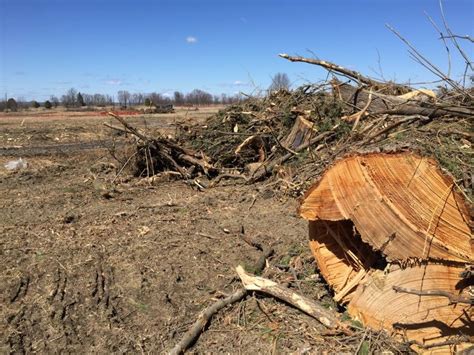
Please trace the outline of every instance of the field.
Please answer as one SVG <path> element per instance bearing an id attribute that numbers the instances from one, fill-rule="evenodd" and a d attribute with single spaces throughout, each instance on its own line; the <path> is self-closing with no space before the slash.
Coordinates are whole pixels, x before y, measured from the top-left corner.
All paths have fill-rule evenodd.
<path id="1" fill-rule="evenodd" d="M 110 156 L 111 131 L 102 124 L 110 119 L 102 115 L 59 111 L 46 117 L 39 114 L 3 114 L 0 118 L 0 184 L 1 280 L 2 352 L 140 352 L 155 353 L 170 350 L 194 321 L 202 309 L 242 286 L 235 272 L 236 265 L 252 266 L 261 254 L 240 239 L 243 227 L 246 235 L 275 248 L 275 253 L 265 271 L 265 275 L 323 303 L 327 308 L 336 308 L 318 275 L 307 244 L 307 224 L 296 215 L 297 201 L 274 191 L 269 183 L 238 185 L 231 181 L 203 191 L 184 181 L 167 181 L 151 185 L 140 179 L 123 176 L 111 184 L 120 166 Z M 357 337 L 323 336 L 318 322 L 285 304 L 259 295 L 252 295 L 245 300 L 228 307 L 218 313 L 191 352 L 276 353 L 315 351 L 354 351 L 361 341 Z M 128 117 L 128 121 L 138 126 L 156 128 L 171 136 L 175 130 L 175 123 L 186 124 L 201 122 L 217 109 L 208 108 L 190 112 L 182 109 L 173 114 Z M 17 171 L 7 171 L 3 166 L 6 162 L 21 157 L 27 161 L 28 168 Z"/>

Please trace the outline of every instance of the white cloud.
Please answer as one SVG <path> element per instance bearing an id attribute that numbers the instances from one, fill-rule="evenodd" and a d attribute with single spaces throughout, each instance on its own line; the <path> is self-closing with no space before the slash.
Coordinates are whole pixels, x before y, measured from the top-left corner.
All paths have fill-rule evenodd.
<path id="1" fill-rule="evenodd" d="M 188 36 L 186 39 L 186 41 L 187 43 L 192 44 L 197 43 L 197 41 L 198 41 L 196 37 L 192 36 Z"/>
<path id="2" fill-rule="evenodd" d="M 250 83 L 239 80 L 236 80 L 232 82 L 223 83 L 217 84 L 221 87 L 231 87 L 229 88 L 236 87 L 246 87 L 250 85 L 248 84 Z"/>
<path id="3" fill-rule="evenodd" d="M 111 80 L 106 80 L 105 83 L 109 85 L 120 85 L 122 84 L 122 80 L 118 79 L 109 79 Z"/>

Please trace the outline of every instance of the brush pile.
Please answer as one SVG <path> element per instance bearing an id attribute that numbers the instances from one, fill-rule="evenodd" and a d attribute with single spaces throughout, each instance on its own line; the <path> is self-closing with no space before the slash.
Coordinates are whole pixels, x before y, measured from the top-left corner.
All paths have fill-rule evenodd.
<path id="1" fill-rule="evenodd" d="M 159 134 L 155 137 L 149 137 L 146 133 L 139 130 L 128 123 L 121 117 L 111 112 L 108 114 L 113 117 L 122 124 L 123 128 L 107 124 L 106 126 L 116 131 L 123 133 L 132 135 L 134 139 L 134 150 L 122 164 L 121 170 L 129 166 L 132 173 L 136 176 L 145 176 L 150 177 L 160 173 L 165 173 L 178 176 L 184 179 L 189 179 L 199 174 L 203 174 L 212 177 L 216 175 L 217 171 L 209 162 L 209 158 L 203 153 L 198 153 L 190 149 L 184 147 L 178 144 L 171 139 Z"/>
<path id="2" fill-rule="evenodd" d="M 450 90 L 440 88 L 437 92 L 424 89 L 417 90 L 407 86 L 389 82 L 379 82 L 326 61 L 280 55 L 285 59 L 320 65 L 348 80 L 342 81 L 339 77 L 317 85 L 304 86 L 292 92 L 281 90 L 273 93 L 262 99 L 251 98 L 239 105 L 231 106 L 208 119 L 205 126 L 196 127 L 181 136 L 182 142 L 190 142 L 194 149 L 207 152 L 216 168 L 222 171 L 243 175 L 247 181 L 255 182 L 274 175 L 282 182 L 281 186 L 299 194 L 306 188 L 308 182 L 316 177 L 337 158 L 355 153 L 409 151 L 415 152 L 422 156 L 434 157 L 446 171 L 452 175 L 466 194 L 472 196 L 472 143 L 471 122 L 474 117 L 474 90 L 456 86 Z"/>

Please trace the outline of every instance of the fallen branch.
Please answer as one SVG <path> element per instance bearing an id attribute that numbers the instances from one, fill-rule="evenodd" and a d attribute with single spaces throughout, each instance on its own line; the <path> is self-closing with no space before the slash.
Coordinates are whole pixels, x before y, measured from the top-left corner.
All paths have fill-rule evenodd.
<path id="1" fill-rule="evenodd" d="M 107 123 L 103 123 L 103 125 L 109 128 L 117 131 L 120 132 L 128 134 L 131 133 L 127 130 L 113 125 Z"/>
<path id="2" fill-rule="evenodd" d="M 420 120 L 422 122 L 428 122 L 430 119 L 427 117 L 420 115 L 412 115 L 404 117 L 403 117 L 399 120 L 396 121 L 384 128 L 376 132 L 375 132 L 368 137 L 362 141 L 362 144 L 365 144 L 369 142 L 373 139 L 388 132 L 402 124 L 406 123 L 410 123 L 416 120 Z"/>
<path id="3" fill-rule="evenodd" d="M 134 127 L 127 123 L 123 118 L 116 114 L 112 112 L 108 112 L 108 115 L 113 117 L 119 121 L 129 132 L 133 134 L 140 139 L 145 142 L 148 143 L 152 140 L 151 139 L 140 132 Z"/>
<path id="4" fill-rule="evenodd" d="M 461 303 L 465 304 L 474 305 L 474 299 L 469 299 L 461 296 L 457 296 L 445 291 L 441 290 L 429 290 L 425 291 L 406 288 L 397 286 L 392 286 L 393 290 L 396 292 L 411 294 L 421 296 L 437 296 L 444 297 L 448 298 L 450 303 Z"/>
<path id="5" fill-rule="evenodd" d="M 184 353 L 199 337 L 208 323 L 215 314 L 226 306 L 232 304 L 241 300 L 248 294 L 248 290 L 244 288 L 240 288 L 229 296 L 216 302 L 201 312 L 196 320 L 188 331 L 184 335 L 180 342 L 169 352 L 169 355 L 175 355 Z M 274 250 L 268 247 L 269 248 L 263 248 L 263 253 L 256 263 L 255 268 L 257 272 L 263 271 L 265 264 L 265 260 L 273 254 Z M 255 243 L 255 245 L 248 242 L 249 244 L 258 248 L 257 245 L 261 248 L 260 244 Z"/>
<path id="6" fill-rule="evenodd" d="M 359 82 L 369 86 L 376 86 L 380 87 L 387 86 L 387 83 L 382 82 L 374 80 L 362 75 L 361 73 L 351 70 L 327 61 L 320 60 L 309 58 L 302 57 L 298 56 L 291 56 L 287 54 L 279 54 L 280 57 L 288 60 L 294 62 L 302 62 L 317 65 L 322 67 L 330 71 L 333 71 L 354 79 Z M 406 86 L 390 83 L 391 85 L 402 88 L 407 91 L 411 91 L 412 89 Z"/>
<path id="7" fill-rule="evenodd" d="M 297 148 L 292 153 L 288 153 L 281 157 L 277 159 L 273 160 L 266 164 L 262 164 L 262 166 L 257 169 L 249 181 L 249 182 L 253 182 L 257 181 L 266 175 L 271 173 L 276 166 L 280 165 L 290 158 L 294 156 L 294 152 L 299 152 L 300 151 L 307 148 L 312 145 L 313 145 L 334 134 L 334 131 L 326 131 L 313 138 L 305 144 L 303 144 Z"/>
<path id="8" fill-rule="evenodd" d="M 345 328 L 343 324 L 332 314 L 330 312 L 314 301 L 304 296 L 298 294 L 285 287 L 279 285 L 271 280 L 249 274 L 239 265 L 236 270 L 245 288 L 250 291 L 258 291 L 268 294 L 293 306 L 314 318 L 330 329 Z"/>
<path id="9" fill-rule="evenodd" d="M 169 353 L 171 355 L 175 355 L 184 353 L 197 339 L 203 331 L 205 327 L 214 314 L 226 306 L 241 300 L 247 295 L 247 290 L 243 289 L 240 289 L 235 292 L 229 296 L 223 299 L 216 302 L 212 305 L 204 310 L 199 314 L 198 318 L 191 327 L 181 340 Z"/>

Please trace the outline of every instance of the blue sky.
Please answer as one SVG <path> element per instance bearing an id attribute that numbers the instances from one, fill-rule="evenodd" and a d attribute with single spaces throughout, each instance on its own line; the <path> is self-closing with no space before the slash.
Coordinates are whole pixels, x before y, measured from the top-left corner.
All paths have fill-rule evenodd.
<path id="1" fill-rule="evenodd" d="M 447 68 L 446 52 L 436 33 L 424 14 L 424 10 L 441 25 L 438 0 L 361 0 L 357 1 L 263 0 L 199 0 L 151 1 L 95 0 L 0 0 L 0 94 L 19 98 L 43 100 L 52 95 L 60 95 L 72 87 L 87 93 L 103 93 L 115 95 L 117 91 L 172 93 L 175 89 L 186 92 L 196 88 L 204 89 L 214 94 L 244 92 L 248 93 L 268 87 L 272 75 L 278 72 L 286 72 L 295 86 L 325 78 L 325 72 L 317 67 L 301 63 L 291 63 L 278 57 L 278 53 L 298 54 L 328 60 L 375 77 L 379 76 L 379 57 L 385 79 L 424 81 L 433 79 L 432 75 L 409 58 L 406 48 L 385 26 L 387 22 L 397 29 L 440 67 Z M 448 22 L 456 34 L 474 34 L 474 0 L 444 0 L 444 6 Z M 462 73 L 462 62 L 455 61 L 453 71 L 454 77 Z M 473 57 L 473 46 L 463 41 L 466 51 Z"/>

